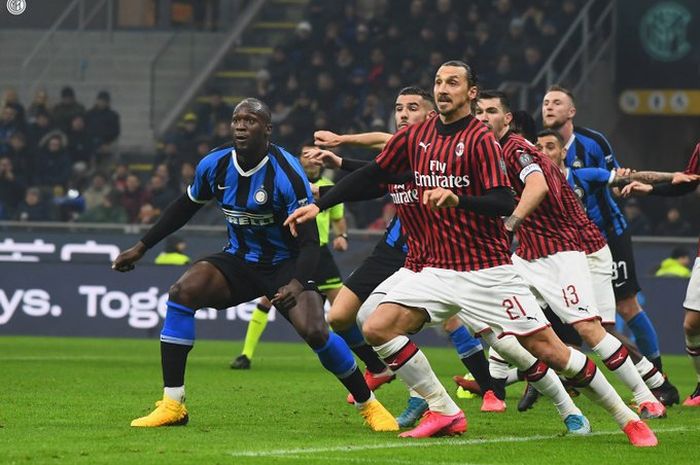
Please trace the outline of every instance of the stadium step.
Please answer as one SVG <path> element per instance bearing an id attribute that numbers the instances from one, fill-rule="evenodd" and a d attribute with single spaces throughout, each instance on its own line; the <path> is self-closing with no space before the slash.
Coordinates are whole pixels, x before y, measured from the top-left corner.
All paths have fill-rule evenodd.
<path id="1" fill-rule="evenodd" d="M 214 77 L 218 78 L 235 79 L 256 79 L 257 71 L 241 70 L 231 70 L 229 71 L 220 71 L 215 73 Z"/>

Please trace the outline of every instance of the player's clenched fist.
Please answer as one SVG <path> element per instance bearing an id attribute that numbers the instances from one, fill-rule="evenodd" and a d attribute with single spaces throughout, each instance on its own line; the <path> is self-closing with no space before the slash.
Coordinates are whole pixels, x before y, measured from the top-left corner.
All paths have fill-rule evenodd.
<path id="1" fill-rule="evenodd" d="M 139 241 L 136 245 L 120 253 L 114 261 L 112 265 L 112 269 L 122 272 L 130 271 L 134 269 L 134 263 L 141 259 L 147 250 L 145 245 Z"/>
<path id="2" fill-rule="evenodd" d="M 315 219 L 320 212 L 320 210 L 318 206 L 314 204 L 311 204 L 304 206 L 297 209 L 288 216 L 283 225 L 289 227 L 291 233 L 295 238 L 297 235 L 296 224 L 304 223 Z"/>
<path id="3" fill-rule="evenodd" d="M 314 132 L 314 144 L 318 146 L 325 147 L 336 147 L 342 143 L 341 137 L 333 132 L 324 130 Z"/>
<path id="4" fill-rule="evenodd" d="M 456 207 L 459 202 L 458 196 L 450 190 L 442 188 L 435 188 L 435 189 L 424 191 L 423 196 L 423 204 L 434 210 L 441 208 L 447 208 Z"/>

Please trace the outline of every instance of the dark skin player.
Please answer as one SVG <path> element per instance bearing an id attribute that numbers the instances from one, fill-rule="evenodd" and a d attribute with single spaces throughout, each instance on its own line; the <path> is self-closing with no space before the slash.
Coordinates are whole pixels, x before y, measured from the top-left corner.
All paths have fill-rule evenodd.
<path id="1" fill-rule="evenodd" d="M 321 347 L 328 338 L 328 329 L 325 323 L 321 297 L 317 292 L 305 289 L 297 279 L 293 278 L 289 283 L 279 288 L 272 302 L 290 322 L 303 339 L 312 347 Z M 199 261 L 189 268 L 169 290 L 169 299 L 193 309 L 206 307 L 225 308 L 235 299 L 224 275 L 213 265 L 205 261 Z M 231 126 L 238 165 L 245 170 L 249 170 L 258 165 L 267 154 L 272 127 L 269 115 L 263 106 L 252 102 L 247 104 L 244 100 L 234 111 Z M 136 262 L 142 258 L 147 249 L 145 244 L 140 241 L 134 246 L 120 254 L 114 262 L 112 268 L 121 272 L 132 271 Z M 201 206 L 191 201 L 191 213 L 187 219 L 191 218 Z"/>

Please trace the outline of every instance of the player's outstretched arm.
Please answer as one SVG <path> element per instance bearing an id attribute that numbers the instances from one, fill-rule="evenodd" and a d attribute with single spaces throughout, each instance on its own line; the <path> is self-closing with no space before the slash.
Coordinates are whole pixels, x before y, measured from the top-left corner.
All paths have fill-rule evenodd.
<path id="1" fill-rule="evenodd" d="M 176 231 L 186 224 L 203 205 L 193 202 L 185 193 L 182 196 L 172 202 L 167 206 L 158 220 L 134 246 L 119 254 L 112 265 L 112 269 L 122 272 L 126 272 L 134 269 L 134 265 L 145 253 L 149 249 L 155 245 L 170 234 Z"/>
<path id="2" fill-rule="evenodd" d="M 622 171 L 622 169 L 618 169 L 614 178 L 610 183 L 611 186 L 618 187 L 622 187 L 635 181 L 646 184 L 654 184 L 667 183 L 678 184 L 694 182 L 700 179 L 699 175 L 692 175 L 680 172 L 670 173 L 672 172 L 640 171 L 635 172 L 628 170 Z"/>
<path id="3" fill-rule="evenodd" d="M 444 208 L 460 208 L 487 216 L 508 216 L 512 214 L 515 207 L 515 198 L 512 189 L 508 187 L 497 187 L 487 191 L 484 195 L 478 196 L 458 196 L 448 189 L 438 188 L 424 191 L 423 196 L 423 203 L 433 210 Z"/>
<path id="4" fill-rule="evenodd" d="M 521 198 L 513 212 L 504 222 L 506 229 L 511 232 L 515 232 L 525 219 L 534 212 L 547 195 L 549 191 L 545 178 L 542 172 L 532 171 L 525 179 L 525 186 L 522 193 Z"/>
<path id="5" fill-rule="evenodd" d="M 321 130 L 314 133 L 315 145 L 328 148 L 335 147 L 342 145 L 354 145 L 382 150 L 392 136 L 391 134 L 382 132 L 373 132 L 357 134 L 352 134 L 340 135 L 330 131 Z"/>

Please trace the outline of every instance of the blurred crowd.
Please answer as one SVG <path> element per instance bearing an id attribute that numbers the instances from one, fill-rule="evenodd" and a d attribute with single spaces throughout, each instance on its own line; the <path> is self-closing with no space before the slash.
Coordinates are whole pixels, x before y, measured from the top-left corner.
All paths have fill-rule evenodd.
<path id="1" fill-rule="evenodd" d="M 294 152 L 312 138 L 315 129 L 328 129 L 341 133 L 393 130 L 393 102 L 399 90 L 407 85 L 419 85 L 430 90 L 436 66 L 449 59 L 462 58 L 474 66 L 483 87 L 495 87 L 506 81 L 530 81 L 580 10 L 584 0 L 533 0 L 525 3 L 512 0 L 356 0 L 336 1 L 310 0 L 305 20 L 298 23 L 291 37 L 275 48 L 266 66 L 258 71 L 253 95 L 269 104 L 273 114 L 273 141 Z M 12 90 L 5 91 L 0 102 L 0 219 L 43 221 L 63 221 L 152 223 L 171 200 L 183 193 L 193 177 L 197 162 L 213 148 L 230 142 L 230 121 L 233 107 L 226 102 L 221 90 L 210 89 L 205 103 L 196 104 L 160 143 L 150 169 L 136 171 L 114 157 L 114 146 L 120 132 L 119 115 L 112 109 L 109 92 L 99 92 L 89 110 L 76 99 L 74 90 L 66 86 L 58 97 L 39 90 L 26 110 Z M 700 216 L 687 213 L 700 210 L 699 195 L 669 201 L 665 199 L 633 199 L 624 206 L 634 235 L 693 236 L 700 228 Z M 382 201 L 349 206 L 347 211 L 349 227 L 382 229 L 393 214 L 392 206 Z M 200 211 L 193 221 L 202 224 L 221 224 L 220 214 L 211 204 Z M 341 155 L 369 159 L 375 153 L 344 147 Z"/>

